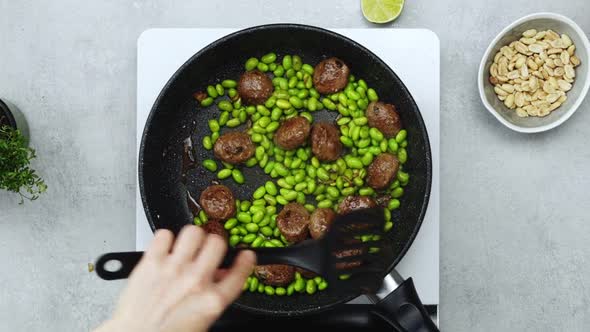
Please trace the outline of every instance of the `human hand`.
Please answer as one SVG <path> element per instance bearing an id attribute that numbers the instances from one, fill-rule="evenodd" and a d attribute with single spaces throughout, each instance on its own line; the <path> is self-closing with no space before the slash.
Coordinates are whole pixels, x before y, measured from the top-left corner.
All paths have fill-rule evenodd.
<path id="1" fill-rule="evenodd" d="M 174 243 L 174 235 L 169 230 L 158 230 L 143 257 L 130 276 L 127 287 L 123 291 L 112 319 L 104 323 L 96 332 L 135 331 L 149 332 L 164 331 L 206 331 L 229 305 L 240 295 L 243 285 L 255 266 L 256 257 L 252 251 L 242 251 L 229 270 L 217 270 L 224 257 L 227 247 L 226 243 L 220 236 L 207 234 L 197 226 L 185 226 Z"/>

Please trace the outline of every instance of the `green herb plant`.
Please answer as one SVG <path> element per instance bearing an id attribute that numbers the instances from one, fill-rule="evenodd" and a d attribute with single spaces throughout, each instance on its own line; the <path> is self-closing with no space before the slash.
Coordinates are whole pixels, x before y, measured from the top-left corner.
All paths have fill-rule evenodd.
<path id="1" fill-rule="evenodd" d="M 46 191 L 47 187 L 43 180 L 30 166 L 30 161 L 36 157 L 34 149 L 28 147 L 26 139 L 19 131 L 7 126 L 0 126 L 0 188 L 12 192 L 18 193 L 22 199 L 19 204 L 23 204 L 24 200 L 36 200 L 40 194 Z"/>

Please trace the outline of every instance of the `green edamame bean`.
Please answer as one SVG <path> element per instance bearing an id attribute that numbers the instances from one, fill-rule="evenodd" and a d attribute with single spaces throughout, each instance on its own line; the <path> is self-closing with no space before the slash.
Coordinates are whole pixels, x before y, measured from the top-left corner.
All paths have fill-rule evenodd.
<path id="1" fill-rule="evenodd" d="M 294 290 L 294 283 L 292 283 L 288 286 L 287 291 L 287 295 L 289 296 L 293 294 Z"/>
<path id="2" fill-rule="evenodd" d="M 275 185 L 272 181 L 267 181 L 264 186 L 265 190 L 268 194 L 273 195 L 273 196 L 277 194 L 277 189 Z"/>
<path id="3" fill-rule="evenodd" d="M 204 136 L 202 142 L 203 147 L 207 150 L 211 150 L 213 148 L 213 144 L 210 136 Z"/>
<path id="4" fill-rule="evenodd" d="M 361 159 L 362 164 L 365 166 L 369 166 L 372 162 L 374 158 L 372 153 L 368 152 L 366 153 L 365 153 Z"/>
<path id="5" fill-rule="evenodd" d="M 271 239 L 270 242 L 277 247 L 284 247 L 284 245 L 280 240 L 276 239 Z"/>
<path id="6" fill-rule="evenodd" d="M 400 207 L 400 202 L 399 200 L 394 198 L 395 199 L 391 199 L 388 203 L 388 207 L 387 205 L 388 210 L 394 210 Z"/>
<path id="7" fill-rule="evenodd" d="M 382 152 L 386 152 L 388 148 L 388 142 L 385 140 L 382 141 L 378 144 L 380 148 L 380 149 Z"/>
<path id="8" fill-rule="evenodd" d="M 294 95 L 289 98 L 289 103 L 294 107 L 297 109 L 299 109 L 303 107 L 303 101 L 296 96 Z"/>
<path id="9" fill-rule="evenodd" d="M 301 68 L 304 71 L 308 74 L 311 75 L 313 75 L 314 71 L 314 67 L 308 64 L 303 64 Z"/>
<path id="10" fill-rule="evenodd" d="M 243 110 L 242 109 L 239 113 L 238 120 L 239 118 L 240 123 L 245 123 L 247 119 L 247 112 L 246 112 Z"/>
<path id="11" fill-rule="evenodd" d="M 309 95 L 309 94 L 308 90 L 304 89 L 298 92 L 296 96 L 300 99 L 306 99 Z"/>
<path id="12" fill-rule="evenodd" d="M 313 122 L 313 117 L 310 113 L 306 112 L 301 112 L 299 115 L 305 118 L 311 123 Z"/>
<path id="13" fill-rule="evenodd" d="M 376 141 L 380 142 L 384 139 L 384 135 L 376 128 L 370 128 L 369 133 L 371 138 L 376 140 Z"/>
<path id="14" fill-rule="evenodd" d="M 306 292 L 311 295 L 315 293 L 316 291 L 316 286 L 317 286 L 313 279 L 309 279 L 311 280 L 307 280 L 306 287 Z"/>
<path id="15" fill-rule="evenodd" d="M 402 196 L 403 196 L 404 190 L 402 187 L 397 187 L 391 191 L 391 196 L 394 198 L 398 198 Z"/>
<path id="16" fill-rule="evenodd" d="M 298 71 L 301 69 L 302 65 L 302 60 L 300 56 L 296 55 L 295 54 L 292 58 L 292 65 L 294 70 Z"/>
<path id="17" fill-rule="evenodd" d="M 254 199 L 259 199 L 263 197 L 266 193 L 265 187 L 263 186 L 261 186 L 254 191 L 253 196 Z"/>
<path id="18" fill-rule="evenodd" d="M 252 216 L 252 221 L 256 224 L 260 222 L 261 222 L 265 215 L 265 213 L 261 211 L 257 211 L 259 212 L 255 212 Z"/>
<path id="19" fill-rule="evenodd" d="M 233 228 L 237 225 L 238 221 L 236 218 L 230 218 L 225 222 L 224 227 L 227 230 L 229 230 Z"/>
<path id="20" fill-rule="evenodd" d="M 252 277 L 250 284 L 249 291 L 252 292 L 256 291 L 258 287 L 259 283 L 259 281 L 256 277 Z M 255 244 L 258 239 L 254 241 L 252 245 L 254 248 L 254 242 Z"/>
<path id="21" fill-rule="evenodd" d="M 200 210 L 198 215 L 200 220 L 202 223 L 206 223 L 208 220 L 208 218 L 204 210 Z"/>
<path id="22" fill-rule="evenodd" d="M 323 280 L 322 277 L 318 276 L 317 276 L 313 278 L 313 281 L 317 284 L 315 285 L 319 285 L 322 281 Z"/>
<path id="23" fill-rule="evenodd" d="M 278 203 L 282 205 L 287 205 L 288 203 L 288 201 L 281 195 L 276 196 L 275 198 L 277 202 Z"/>
<path id="24" fill-rule="evenodd" d="M 241 171 L 237 169 L 233 169 L 231 172 L 232 177 L 235 182 L 239 184 L 243 184 L 245 181 L 245 179 Z"/>
<path id="25" fill-rule="evenodd" d="M 359 194 L 362 196 L 369 196 L 374 194 L 375 193 L 373 189 L 369 187 L 365 187 L 360 189 L 359 190 Z"/>
<path id="26" fill-rule="evenodd" d="M 330 179 L 328 172 L 324 169 L 322 168 L 318 168 L 316 172 L 317 174 L 317 176 L 320 180 L 327 181 Z"/>
<path id="27" fill-rule="evenodd" d="M 395 138 L 396 142 L 401 144 L 406 138 L 407 136 L 407 131 L 405 129 L 401 129 L 396 135 Z"/>
<path id="28" fill-rule="evenodd" d="M 232 247 L 236 246 L 241 240 L 241 236 L 239 235 L 232 235 L 231 237 L 230 235 L 229 243 Z"/>
<path id="29" fill-rule="evenodd" d="M 207 159 L 202 162 L 202 163 L 204 167 L 208 170 L 212 172 L 215 172 L 217 169 L 217 165 L 215 161 L 211 159 Z"/>
<path id="30" fill-rule="evenodd" d="M 293 285 L 294 286 L 294 290 L 298 292 L 302 292 L 305 290 L 306 284 L 305 280 L 301 278 L 297 278 Z"/>
<path id="31" fill-rule="evenodd" d="M 384 212 L 384 216 L 386 221 L 390 221 L 391 219 L 391 211 L 389 209 L 385 209 L 383 210 Z M 375 239 L 374 241 L 376 241 Z"/>
<path id="32" fill-rule="evenodd" d="M 232 170 L 227 168 L 219 171 L 217 175 L 218 179 L 225 179 L 231 176 L 232 174 Z"/>
<path id="33" fill-rule="evenodd" d="M 337 109 L 336 103 L 335 105 L 334 102 L 328 98 L 323 98 L 321 102 L 328 110 L 332 110 L 333 111 Z"/>
<path id="34" fill-rule="evenodd" d="M 275 290 L 275 294 L 278 296 L 281 296 L 286 295 L 287 291 L 285 288 L 281 287 L 277 287 Z"/>
<path id="35" fill-rule="evenodd" d="M 355 188 L 353 187 L 349 187 L 342 189 L 342 191 L 341 192 L 343 196 L 346 196 L 353 195 L 355 191 Z"/>
<path id="36" fill-rule="evenodd" d="M 359 158 L 355 157 L 351 157 L 344 161 L 346 161 L 347 166 L 353 169 L 359 169 L 363 168 L 363 164 L 361 160 Z"/>
<path id="37" fill-rule="evenodd" d="M 279 175 L 284 176 L 288 176 L 289 174 L 289 169 L 286 168 L 283 164 L 277 163 L 276 162 L 274 169 L 275 170 L 276 170 Z"/>
<path id="38" fill-rule="evenodd" d="M 278 121 L 273 121 L 266 127 L 266 131 L 269 133 L 271 133 L 278 129 L 280 125 Z"/>
<path id="39" fill-rule="evenodd" d="M 284 99 L 278 99 L 276 102 L 276 106 L 280 108 L 281 109 L 286 110 L 291 108 L 291 105 L 289 101 Z"/>
<path id="40" fill-rule="evenodd" d="M 253 220 L 252 219 L 249 213 L 245 212 L 238 212 L 237 215 L 237 220 L 243 223 L 249 223 Z"/>
<path id="41" fill-rule="evenodd" d="M 332 201 L 328 199 L 326 199 L 321 201 L 317 203 L 318 208 L 330 208 L 332 205 Z"/>
<path id="42" fill-rule="evenodd" d="M 213 104 L 214 100 L 214 98 L 210 97 L 208 97 L 204 99 L 199 104 L 203 107 L 207 107 Z"/>
<path id="43" fill-rule="evenodd" d="M 292 68 L 291 68 L 286 71 L 285 76 L 290 79 L 292 77 L 296 76 L 296 71 Z"/>
<path id="44" fill-rule="evenodd" d="M 257 293 L 264 293 L 264 291 L 265 285 L 263 283 L 259 283 L 257 291 L 259 292 Z"/>
<path id="45" fill-rule="evenodd" d="M 322 280 L 318 285 L 317 289 L 321 291 L 326 289 L 328 285 L 328 283 L 324 280 Z"/>
<path id="46" fill-rule="evenodd" d="M 224 126 L 226 124 L 229 119 L 229 112 L 225 111 L 220 114 L 220 116 L 218 122 L 220 126 Z"/>
<path id="47" fill-rule="evenodd" d="M 367 124 L 368 121 L 366 117 L 362 116 L 355 119 L 352 121 L 356 124 L 354 125 L 362 126 L 366 124 Z"/>
<path id="48" fill-rule="evenodd" d="M 271 296 L 275 294 L 275 290 L 274 287 L 267 285 L 265 287 L 264 285 L 264 290 L 265 294 L 269 295 Z"/>
<path id="49" fill-rule="evenodd" d="M 257 68 L 259 71 L 266 72 L 270 69 L 269 68 L 267 64 L 260 62 L 259 62 L 257 66 Z"/>
<path id="50" fill-rule="evenodd" d="M 239 233 L 239 229 L 235 228 L 232 228 L 230 231 L 230 235 L 238 235 Z"/>
<path id="51" fill-rule="evenodd" d="M 326 190 L 327 195 L 328 195 L 333 198 L 337 198 L 341 195 L 340 194 L 339 190 L 335 187 L 327 187 Z"/>
<path id="52" fill-rule="evenodd" d="M 307 187 L 307 182 L 300 182 L 302 183 L 297 183 L 294 188 L 297 192 L 305 190 Z"/>
<path id="53" fill-rule="evenodd" d="M 209 96 L 209 97 L 213 98 L 217 98 L 218 96 L 217 90 L 216 90 L 214 86 L 210 85 L 208 86 L 207 87 L 207 92 Z"/>
<path id="54" fill-rule="evenodd" d="M 251 233 L 255 233 L 258 232 L 259 228 L 259 226 L 257 224 L 253 223 L 247 223 L 245 227 L 247 231 Z"/>
<path id="55" fill-rule="evenodd" d="M 309 180 L 307 183 L 307 194 L 311 194 L 315 191 L 316 187 L 316 182 L 313 180 Z"/>
<path id="56" fill-rule="evenodd" d="M 402 165 L 403 164 L 407 161 L 407 152 L 405 148 L 400 148 L 397 153 L 398 159 Z"/>
<path id="57" fill-rule="evenodd" d="M 269 204 L 272 206 L 276 205 L 277 202 L 275 198 L 272 196 L 268 194 L 267 193 L 264 197 L 264 200 Z"/>
<path id="58" fill-rule="evenodd" d="M 243 212 L 244 212 L 248 211 L 251 207 L 252 205 L 250 201 L 243 201 L 240 203 L 240 207 L 239 210 Z"/>
<path id="59" fill-rule="evenodd" d="M 404 172 L 400 170 L 397 174 L 397 178 L 403 185 L 403 183 L 407 183 L 409 180 L 409 174 Z"/>
<path id="60" fill-rule="evenodd" d="M 273 235 L 273 231 L 272 228 L 268 227 L 269 226 L 265 226 L 260 229 L 260 231 L 261 233 L 266 236 L 269 237 Z"/>
<path id="61" fill-rule="evenodd" d="M 221 129 L 220 128 L 218 121 L 215 119 L 211 119 L 208 121 L 208 125 L 212 133 L 213 132 L 217 132 Z"/>
<path id="62" fill-rule="evenodd" d="M 294 187 L 286 181 L 285 178 L 282 178 L 276 181 L 279 186 L 280 187 L 288 189 L 292 189 Z"/>
<path id="63" fill-rule="evenodd" d="M 367 96 L 369 100 L 369 101 L 373 102 L 378 101 L 378 96 L 375 90 L 371 88 L 368 88 L 367 91 Z"/>
<path id="64" fill-rule="evenodd" d="M 269 161 L 265 167 L 264 166 L 264 170 L 265 174 L 271 174 L 269 173 L 273 170 L 275 162 L 273 161 Z"/>
<path id="65" fill-rule="evenodd" d="M 250 71 L 256 69 L 259 62 L 257 58 L 251 57 L 246 61 L 245 66 L 246 71 Z"/>
<path id="66" fill-rule="evenodd" d="M 270 117 L 266 116 L 262 116 L 257 122 L 258 125 L 262 127 L 266 127 L 272 121 Z"/>
<path id="67" fill-rule="evenodd" d="M 237 86 L 237 82 L 234 80 L 228 79 L 221 81 L 221 85 L 225 88 L 235 88 Z"/>
<path id="68" fill-rule="evenodd" d="M 390 221 L 386 221 L 384 225 L 384 231 L 387 232 L 392 229 L 393 225 L 394 224 Z"/>
<path id="69" fill-rule="evenodd" d="M 394 137 L 388 140 L 388 148 L 390 152 L 395 153 L 398 151 L 398 144 Z"/>
<path id="70" fill-rule="evenodd" d="M 276 54 L 271 52 L 272 53 L 265 54 L 265 55 L 261 57 L 261 61 L 266 64 L 270 64 L 276 61 Z"/>
<path id="71" fill-rule="evenodd" d="M 357 127 L 352 128 L 349 133 L 352 140 L 354 141 L 358 141 L 360 137 L 360 135 L 361 127 L 355 126 Z"/>
<path id="72" fill-rule="evenodd" d="M 283 69 L 288 70 L 292 68 L 292 56 L 290 55 L 285 55 L 282 60 Z"/>
<path id="73" fill-rule="evenodd" d="M 273 232 L 273 236 L 275 237 L 279 237 L 281 235 L 280 232 L 279 228 L 274 228 Z"/>
<path id="74" fill-rule="evenodd" d="M 311 204 L 305 204 L 304 206 L 309 213 L 311 213 L 315 210 L 315 206 Z"/>
<path id="75" fill-rule="evenodd" d="M 248 208 L 241 211 L 245 212 L 248 211 L 252 214 L 259 212 L 265 213 L 265 207 L 262 206 L 252 205 Z M 246 202 L 248 202 L 247 200 Z"/>
<path id="76" fill-rule="evenodd" d="M 226 124 L 227 127 L 232 128 L 239 126 L 241 123 L 239 118 L 233 118 L 229 120 L 228 120 Z"/>
<path id="77" fill-rule="evenodd" d="M 223 96 L 225 93 L 225 91 L 222 85 L 221 84 L 217 84 L 216 83 L 215 88 L 218 94 L 218 96 Z"/>
<path id="78" fill-rule="evenodd" d="M 361 98 L 360 94 L 355 91 L 351 90 L 347 90 L 349 91 L 346 91 L 346 95 L 349 100 L 357 101 L 358 100 Z"/>
<path id="79" fill-rule="evenodd" d="M 248 234 L 244 236 L 241 241 L 244 243 L 251 243 L 256 239 L 257 235 L 255 234 Z"/>
<path id="80" fill-rule="evenodd" d="M 253 205 L 258 206 L 264 206 L 266 205 L 266 201 L 263 199 L 257 199 L 252 202 Z"/>
<path id="81" fill-rule="evenodd" d="M 285 71 L 282 65 L 279 65 L 273 72 L 274 76 L 277 77 L 282 77 L 284 75 Z"/>
<path id="82" fill-rule="evenodd" d="M 350 148 L 351 147 L 353 146 L 353 141 L 349 138 L 345 136 L 340 136 L 340 140 L 343 145 Z"/>

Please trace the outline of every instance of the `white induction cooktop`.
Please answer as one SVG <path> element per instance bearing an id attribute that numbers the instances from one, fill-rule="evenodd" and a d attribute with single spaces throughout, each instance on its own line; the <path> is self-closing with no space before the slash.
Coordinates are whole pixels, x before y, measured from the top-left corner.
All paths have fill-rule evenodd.
<path id="1" fill-rule="evenodd" d="M 430 201 L 424 221 L 414 243 L 396 268 L 403 277 L 412 277 L 423 303 L 437 305 L 439 301 L 439 204 L 440 192 L 439 188 L 440 170 L 440 45 L 438 37 L 430 30 L 420 29 L 330 29 L 356 41 L 372 51 L 391 67 L 402 80 L 410 91 L 419 107 L 427 128 L 431 145 L 433 165 L 433 177 Z M 142 33 L 138 40 L 137 75 L 137 151 L 138 151 L 145 122 L 155 100 L 162 88 L 175 71 L 195 53 L 213 41 L 239 29 L 151 29 Z M 136 250 L 143 250 L 153 235 L 146 218 L 137 185 L 136 226 Z"/>

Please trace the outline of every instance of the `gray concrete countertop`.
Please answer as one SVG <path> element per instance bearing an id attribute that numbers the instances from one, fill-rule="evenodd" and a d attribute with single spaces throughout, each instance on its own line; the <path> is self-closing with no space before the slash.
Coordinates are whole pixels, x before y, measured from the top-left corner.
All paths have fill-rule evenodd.
<path id="1" fill-rule="evenodd" d="M 87 272 L 85 265 L 103 251 L 134 248 L 136 39 L 143 30 L 152 27 L 240 27 L 275 22 L 296 22 L 329 27 L 374 27 L 361 16 L 358 0 L 236 1 L 0 1 L 0 96 L 16 104 L 27 116 L 38 158 L 33 164 L 49 185 L 49 192 L 36 202 L 19 205 L 16 196 L 0 192 L 0 331 L 70 331 L 91 329 L 108 316 L 123 282 L 105 283 Z M 537 11 L 556 11 L 576 20 L 586 32 L 590 32 L 589 4 L 584 0 L 551 1 L 547 0 L 441 1 L 409 0 L 400 19 L 382 28 L 426 27 L 437 33 L 442 43 L 441 115 L 442 147 L 441 218 L 441 325 L 445 331 L 585 331 L 590 324 L 590 288 L 587 283 L 590 272 L 590 218 L 586 210 L 590 203 L 588 128 L 590 124 L 590 99 L 564 125 L 547 133 L 531 135 L 516 134 L 501 125 L 481 106 L 476 87 L 477 65 L 489 41 L 505 26 L 520 16 Z"/>

